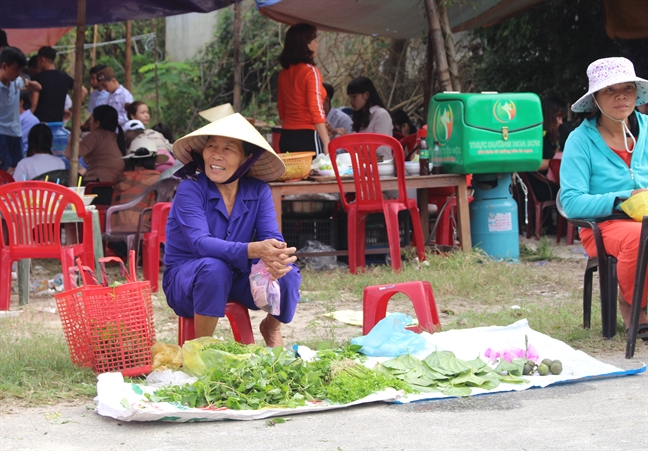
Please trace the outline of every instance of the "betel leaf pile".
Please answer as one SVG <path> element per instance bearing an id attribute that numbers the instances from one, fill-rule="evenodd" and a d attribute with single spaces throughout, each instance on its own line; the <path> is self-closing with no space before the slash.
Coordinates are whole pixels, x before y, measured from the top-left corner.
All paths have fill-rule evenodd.
<path id="1" fill-rule="evenodd" d="M 401 380 L 406 382 L 415 390 L 421 392 L 439 391 L 445 395 L 454 396 L 469 396 L 472 392 L 472 386 L 488 390 L 496 388 L 501 382 L 510 383 L 523 383 L 528 381 L 518 377 L 522 372 L 522 367 L 516 363 L 515 364 L 501 365 L 493 370 L 480 358 L 468 361 L 458 359 L 451 351 L 435 351 L 422 360 L 410 355 L 403 355 L 379 364 L 375 369 L 379 372 L 387 372 Z"/>

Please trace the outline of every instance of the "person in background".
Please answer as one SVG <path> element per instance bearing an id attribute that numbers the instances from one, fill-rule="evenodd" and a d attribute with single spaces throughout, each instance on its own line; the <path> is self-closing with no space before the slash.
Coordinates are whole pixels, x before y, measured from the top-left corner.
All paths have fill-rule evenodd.
<path id="1" fill-rule="evenodd" d="M 22 133 L 23 151 L 23 157 L 27 156 L 28 146 L 28 135 L 32 127 L 40 122 L 33 114 L 30 109 L 31 107 L 31 97 L 29 91 L 20 91 L 20 101 L 19 105 L 20 111 L 20 121 Z"/>
<path id="2" fill-rule="evenodd" d="M 173 166 L 175 162 L 172 150 L 172 144 L 163 134 L 156 130 L 146 128 L 150 120 L 150 115 L 148 107 L 144 102 L 137 100 L 128 105 L 126 109 L 129 120 L 124 126 L 125 132 L 131 135 L 136 132 L 153 141 L 156 145 L 156 151 L 168 157 L 166 161 L 158 164 L 157 169 L 161 172 Z"/>
<path id="3" fill-rule="evenodd" d="M 326 93 L 322 84 L 322 77 L 314 62 L 319 44 L 317 40 L 317 31 L 314 26 L 304 23 L 299 23 L 290 27 L 287 32 L 283 49 L 279 59 L 282 68 L 278 80 L 278 100 L 277 104 L 279 116 L 282 122 L 282 130 L 280 144 L 280 152 L 314 151 L 318 154 L 328 153 L 328 144 L 330 140 L 326 125 L 326 116 L 323 105 Z"/>
<path id="4" fill-rule="evenodd" d="M 140 137 L 133 140 L 129 148 L 129 153 L 123 157 L 125 164 L 124 172 L 117 181 L 113 194 L 112 205 L 124 204 L 134 199 L 159 180 L 160 171 L 156 170 L 156 165 L 166 162 L 168 156 L 157 153 L 155 143 L 147 138 Z M 152 193 L 133 208 L 118 212 L 113 218 L 113 230 L 124 228 L 131 230 L 138 224 L 140 213 L 143 209 L 154 206 L 156 194 Z"/>
<path id="5" fill-rule="evenodd" d="M 352 122 L 351 117 L 337 108 L 332 107 L 331 103 L 335 92 L 333 86 L 328 83 L 323 83 L 323 85 L 327 94 L 323 104 L 327 119 L 326 126 L 331 139 L 336 136 L 340 136 L 352 132 Z"/>
<path id="6" fill-rule="evenodd" d="M 38 64 L 38 56 L 36 55 L 32 55 L 28 60 L 27 66 L 26 69 L 31 79 L 32 79 L 40 72 Z"/>
<path id="7" fill-rule="evenodd" d="M 616 258 L 619 290 L 618 303 L 626 331 L 630 320 L 642 223 L 621 215 L 622 211 L 620 205 L 623 201 L 648 189 L 648 116 L 635 112 L 634 107 L 648 103 L 648 80 L 637 77 L 632 62 L 625 58 L 616 57 L 596 60 L 587 69 L 589 91 L 571 106 L 573 112 L 595 112 L 594 116 L 584 120 L 579 127 L 570 134 L 565 144 L 560 171 L 561 192 L 560 199 L 567 218 L 591 218 L 597 222 L 607 254 Z M 584 249 L 591 258 L 597 254 L 592 228 L 580 228 L 579 233 Z M 641 308 L 638 333 L 648 333 L 648 318 Z M 642 306 L 646 307 L 646 290 L 640 297 Z"/>
<path id="8" fill-rule="evenodd" d="M 5 46 L 0 53 L 0 168 L 11 173 L 23 156 L 22 131 L 20 117 L 20 92 L 16 82 L 27 62 L 25 56 L 21 50 L 15 47 Z M 40 84 L 27 80 L 23 85 L 27 90 L 35 92 L 40 88 Z"/>
<path id="9" fill-rule="evenodd" d="M 541 165 L 537 172 L 540 177 L 533 173 L 529 173 L 529 180 L 535 196 L 538 201 L 542 202 L 544 201 L 555 200 L 559 187 L 555 182 L 548 179 L 549 160 L 561 157 L 562 151 L 560 147 L 560 128 L 567 115 L 567 108 L 565 102 L 554 96 L 547 96 L 542 103 L 544 123 L 543 128 L 543 152 Z"/>
<path id="10" fill-rule="evenodd" d="M 170 128 L 165 124 L 161 122 L 152 127 L 153 128 L 151 129 L 159 132 L 172 144 L 176 141 L 173 134 Z"/>
<path id="11" fill-rule="evenodd" d="M 359 132 L 376 133 L 393 136 L 393 126 L 391 117 L 389 113 L 384 107 L 383 103 L 372 81 L 366 77 L 362 76 L 354 79 L 347 85 L 347 92 L 351 106 L 354 111 L 352 119 L 353 121 L 353 132 Z M 384 146 L 378 149 L 377 155 L 385 160 L 392 159 L 392 150 Z"/>
<path id="12" fill-rule="evenodd" d="M 42 86 L 42 90 L 32 94 L 32 111 L 37 118 L 42 122 L 63 122 L 66 96 L 69 91 L 73 89 L 74 79 L 66 73 L 55 68 L 56 51 L 51 47 L 47 46 L 39 48 L 38 55 L 38 64 L 40 72 L 33 77 L 33 80 L 37 82 Z M 82 102 L 87 94 L 86 88 L 82 87 Z"/>
<path id="13" fill-rule="evenodd" d="M 89 101 L 87 108 L 88 113 L 91 115 L 95 107 L 106 104 L 109 93 L 106 91 L 100 88 L 97 79 L 97 73 L 107 66 L 102 65 L 96 65 L 91 68 L 89 72 L 89 81 L 92 91 L 90 92 Z M 81 126 L 82 131 L 89 131 L 89 122 L 90 118 Z"/>
<path id="14" fill-rule="evenodd" d="M 648 104 L 642 104 L 644 105 L 637 106 L 636 109 L 639 112 L 643 114 L 648 115 Z"/>
<path id="15" fill-rule="evenodd" d="M 105 68 L 97 72 L 97 80 L 99 88 L 108 92 L 108 96 L 105 104 L 113 107 L 117 112 L 119 125 L 122 126 L 129 120 L 126 110 L 126 106 L 134 101 L 130 92 L 117 81 L 113 69 L 109 67 L 105 67 Z"/>
<path id="16" fill-rule="evenodd" d="M 28 136 L 28 153 L 30 156 L 19 161 L 14 172 L 14 180 L 31 180 L 47 172 L 66 169 L 65 162 L 60 158 L 52 154 L 52 148 L 53 136 L 50 127 L 44 123 L 38 123 L 30 129 Z"/>
<path id="17" fill-rule="evenodd" d="M 94 181 L 115 183 L 121 176 L 124 170 L 124 162 L 122 158 L 125 154 L 124 139 L 124 133 L 118 122 L 117 110 L 108 105 L 102 105 L 95 108 L 90 123 L 90 133 L 81 139 L 79 146 L 79 157 L 82 157 L 88 168 L 84 176 L 84 183 Z M 104 205 L 109 205 L 111 201 L 112 189 L 98 192 L 98 196 L 93 203 Z M 66 157 L 70 159 L 70 140 L 66 149 Z"/>
<path id="18" fill-rule="evenodd" d="M 400 133 L 405 137 L 417 132 L 417 128 L 415 124 L 412 123 L 409 115 L 402 109 L 400 108 L 395 110 L 391 114 L 392 120 L 394 127 L 394 131 Z"/>

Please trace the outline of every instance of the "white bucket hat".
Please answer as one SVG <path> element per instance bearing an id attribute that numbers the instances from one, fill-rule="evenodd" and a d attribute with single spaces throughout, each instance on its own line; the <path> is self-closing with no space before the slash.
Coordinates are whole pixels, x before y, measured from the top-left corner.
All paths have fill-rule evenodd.
<path id="1" fill-rule="evenodd" d="M 139 120 L 133 119 L 134 120 L 130 120 L 124 124 L 123 129 L 125 131 L 135 130 L 140 129 L 145 129 L 145 127 L 143 123 Z"/>
<path id="2" fill-rule="evenodd" d="M 234 113 L 207 125 L 177 140 L 173 145 L 173 153 L 178 160 L 185 164 L 192 162 L 191 152 L 201 154 L 208 139 L 212 136 L 220 136 L 232 138 L 244 141 L 260 148 L 264 151 L 249 170 L 251 176 L 267 182 L 276 179 L 285 173 L 285 164 L 272 148 L 265 138 L 242 116 L 238 113 Z"/>
<path id="3" fill-rule="evenodd" d="M 158 154 L 156 143 L 152 140 L 143 136 L 139 136 L 132 141 L 129 147 L 129 153 L 121 159 L 136 159 L 154 156 L 156 157 L 156 164 L 161 164 L 167 162 L 170 156 L 163 154 Z"/>
<path id="4" fill-rule="evenodd" d="M 234 114 L 235 112 L 231 104 L 227 103 L 197 113 L 203 118 L 210 122 L 213 122 L 227 116 Z"/>
<path id="5" fill-rule="evenodd" d="M 643 79 L 636 76 L 633 64 L 630 60 L 622 57 L 600 59 L 595 61 L 588 66 L 587 73 L 589 81 L 589 91 L 573 104 L 571 108 L 573 112 L 587 112 L 597 110 L 596 105 L 593 98 L 593 94 L 604 88 L 620 83 L 635 82 L 637 89 L 637 94 L 636 105 L 640 105 L 648 103 L 648 80 Z"/>

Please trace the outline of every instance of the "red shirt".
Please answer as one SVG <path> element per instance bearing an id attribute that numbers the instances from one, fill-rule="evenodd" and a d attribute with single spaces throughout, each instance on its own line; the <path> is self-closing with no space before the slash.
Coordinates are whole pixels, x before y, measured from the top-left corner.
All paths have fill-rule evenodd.
<path id="1" fill-rule="evenodd" d="M 322 78 L 318 69 L 311 64 L 302 63 L 291 66 L 287 69 L 283 69 L 280 73 L 278 80 L 278 101 L 277 106 L 283 129 L 298 130 L 302 129 L 315 130 L 314 124 L 326 123 L 326 116 L 323 106 L 323 102 L 326 97 L 326 92 L 322 84 Z"/>

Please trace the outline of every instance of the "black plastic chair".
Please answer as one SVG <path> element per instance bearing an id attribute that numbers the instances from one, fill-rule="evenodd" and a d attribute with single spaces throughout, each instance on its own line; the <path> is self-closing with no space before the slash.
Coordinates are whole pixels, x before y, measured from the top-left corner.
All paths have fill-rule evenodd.
<path id="1" fill-rule="evenodd" d="M 648 215 L 643 217 L 636 271 L 631 309 L 631 317 L 627 332 L 626 359 L 632 358 L 634 354 L 637 338 L 648 339 L 648 333 L 638 334 L 639 318 L 641 308 L 642 298 L 648 266 Z"/>
<path id="2" fill-rule="evenodd" d="M 58 184 L 65 186 L 68 186 L 69 176 L 69 170 L 64 169 L 62 170 L 55 170 L 47 172 L 36 177 L 32 180 L 39 180 L 43 181 L 47 179 L 47 180 L 51 182 L 56 182 L 58 179 Z"/>
<path id="3" fill-rule="evenodd" d="M 556 199 L 556 206 L 559 213 L 575 226 L 592 229 L 598 256 L 589 258 L 586 267 L 584 277 L 583 302 L 583 327 L 589 330 L 591 317 L 592 289 L 593 273 L 598 270 L 599 275 L 602 323 L 602 335 L 606 338 L 612 338 L 616 333 L 616 318 L 618 289 L 617 270 L 617 259 L 606 253 L 600 229 L 595 221 L 588 220 L 567 218 L 560 200 L 560 189 Z"/>

